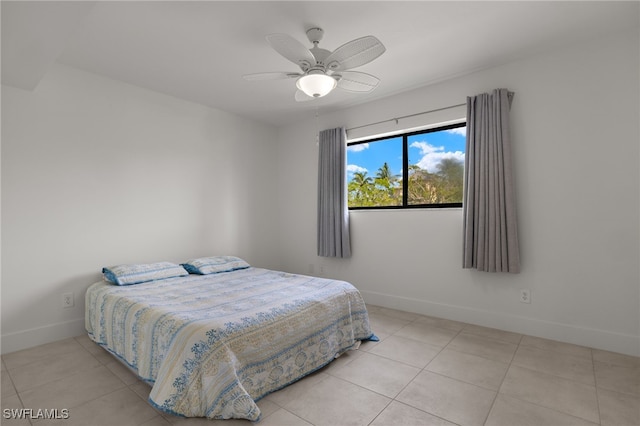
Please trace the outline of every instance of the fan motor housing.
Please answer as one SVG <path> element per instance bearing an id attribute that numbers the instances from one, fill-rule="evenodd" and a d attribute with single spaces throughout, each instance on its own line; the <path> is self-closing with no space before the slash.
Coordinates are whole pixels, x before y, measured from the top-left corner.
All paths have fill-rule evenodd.
<path id="1" fill-rule="evenodd" d="M 331 53 L 331 52 L 325 49 L 319 48 L 316 46 L 315 47 L 310 49 L 310 51 L 313 55 L 316 60 L 316 64 L 321 67 L 326 68 L 325 60 Z"/>
<path id="2" fill-rule="evenodd" d="M 324 32 L 322 29 L 318 27 L 314 27 L 307 30 L 306 33 L 308 38 L 311 43 L 316 44 L 323 39 Z"/>

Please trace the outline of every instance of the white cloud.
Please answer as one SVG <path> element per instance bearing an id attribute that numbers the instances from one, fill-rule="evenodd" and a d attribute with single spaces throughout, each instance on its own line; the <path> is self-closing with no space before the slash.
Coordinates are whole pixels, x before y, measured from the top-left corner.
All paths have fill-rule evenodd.
<path id="1" fill-rule="evenodd" d="M 354 164 L 348 164 L 346 168 L 347 173 L 352 174 L 356 173 L 357 172 L 368 172 L 368 169 L 365 168 Z"/>
<path id="2" fill-rule="evenodd" d="M 352 145 L 347 147 L 347 150 L 351 152 L 360 152 L 364 150 L 369 148 L 369 143 L 360 143 L 362 144 L 358 144 Z"/>
<path id="3" fill-rule="evenodd" d="M 445 130 L 449 133 L 461 135 L 466 137 L 466 126 L 462 127 L 461 127 Z"/>
<path id="4" fill-rule="evenodd" d="M 454 159 L 460 162 L 464 162 L 464 152 L 459 151 L 451 152 L 445 152 L 443 146 L 437 147 L 425 142 L 414 142 L 409 146 L 420 149 L 421 156 L 423 157 L 417 162 L 415 164 L 431 173 L 437 172 L 437 165 L 444 159 Z"/>

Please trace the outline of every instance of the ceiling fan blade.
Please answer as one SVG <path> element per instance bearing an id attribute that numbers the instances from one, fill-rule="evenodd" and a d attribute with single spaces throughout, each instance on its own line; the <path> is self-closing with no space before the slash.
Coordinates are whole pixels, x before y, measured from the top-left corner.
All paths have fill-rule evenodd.
<path id="1" fill-rule="evenodd" d="M 315 58 L 309 49 L 297 40 L 286 34 L 281 34 L 271 34 L 266 36 L 266 40 L 271 46 L 275 50 L 284 57 L 299 66 L 305 71 L 312 67 L 316 62 Z"/>
<path id="2" fill-rule="evenodd" d="M 375 36 L 366 36 L 361 38 L 351 41 L 339 47 L 335 50 L 326 58 L 324 62 L 327 66 L 327 70 L 336 71 L 341 71 L 361 66 L 374 60 L 387 50 L 384 46 Z"/>
<path id="3" fill-rule="evenodd" d="M 302 91 L 301 90 L 297 90 L 295 94 L 295 101 L 298 102 L 303 102 L 310 101 L 316 99 L 316 98 L 308 96 Z"/>
<path id="4" fill-rule="evenodd" d="M 352 71 L 345 71 L 338 74 L 333 74 L 334 77 L 339 75 L 340 79 L 338 80 L 337 87 L 350 92 L 369 92 L 376 88 L 380 81 L 378 78 L 372 75 L 360 72 Z"/>
<path id="5" fill-rule="evenodd" d="M 248 74 L 242 76 L 245 80 L 252 81 L 275 80 L 282 79 L 295 78 L 303 75 L 300 73 L 275 72 L 267 72 L 265 73 Z"/>

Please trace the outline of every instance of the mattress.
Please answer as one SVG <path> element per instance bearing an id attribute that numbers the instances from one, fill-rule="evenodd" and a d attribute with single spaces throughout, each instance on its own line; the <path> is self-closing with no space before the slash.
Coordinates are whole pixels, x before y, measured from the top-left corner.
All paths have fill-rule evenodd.
<path id="1" fill-rule="evenodd" d="M 256 404 L 257 400 L 319 369 L 347 350 L 356 348 L 361 340 L 377 340 L 370 328 L 366 307 L 360 294 L 354 286 L 344 281 L 320 278 L 250 267 L 246 269 L 208 275 L 191 275 L 120 287 L 104 281 L 90 286 L 86 294 L 86 327 L 89 337 L 128 365 L 139 377 L 152 385 L 149 402 L 160 410 L 176 415 L 190 417 L 260 419 L 260 411 Z"/>

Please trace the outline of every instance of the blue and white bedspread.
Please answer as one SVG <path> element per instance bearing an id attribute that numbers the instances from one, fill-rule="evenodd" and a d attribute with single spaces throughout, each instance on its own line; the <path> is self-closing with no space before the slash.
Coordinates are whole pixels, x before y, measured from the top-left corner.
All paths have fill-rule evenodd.
<path id="1" fill-rule="evenodd" d="M 260 411 L 254 401 L 295 381 L 327 364 L 340 354 L 357 346 L 360 340 L 376 339 L 370 328 L 366 307 L 358 290 L 347 282 L 292 274 L 251 267 L 247 269 L 210 275 L 192 275 L 127 286 L 118 286 L 105 282 L 94 283 L 86 292 L 86 327 L 90 338 L 117 356 L 134 370 L 141 379 L 153 384 L 149 399 L 152 404 L 165 412 L 191 417 L 260 419 Z"/>

